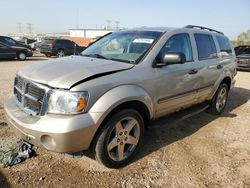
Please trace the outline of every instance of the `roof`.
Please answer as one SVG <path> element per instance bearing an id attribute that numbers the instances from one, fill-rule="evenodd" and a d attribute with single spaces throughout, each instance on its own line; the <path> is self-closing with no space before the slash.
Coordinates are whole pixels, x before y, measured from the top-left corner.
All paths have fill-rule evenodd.
<path id="1" fill-rule="evenodd" d="M 165 27 L 138 27 L 140 28 L 127 29 L 129 30 L 133 31 L 131 30 L 147 31 L 151 31 L 166 32 L 167 31 L 179 29 L 180 28 Z"/>
<path id="2" fill-rule="evenodd" d="M 81 46 L 85 46 L 85 47 L 89 45 L 92 41 L 92 39 L 91 38 L 87 38 L 75 37 L 63 37 L 65 36 L 59 38 L 63 39 L 67 39 L 70 40 L 74 42 L 78 45 Z"/>
<path id="3" fill-rule="evenodd" d="M 143 31 L 149 31 L 166 32 L 176 30 L 190 30 L 201 31 L 207 33 L 212 32 L 214 33 L 223 35 L 223 33 L 219 31 L 209 28 L 201 26 L 192 25 L 188 25 L 186 26 L 181 28 L 169 27 L 141 27 L 132 29 L 128 29 L 128 31 L 136 31 L 134 30 Z"/>

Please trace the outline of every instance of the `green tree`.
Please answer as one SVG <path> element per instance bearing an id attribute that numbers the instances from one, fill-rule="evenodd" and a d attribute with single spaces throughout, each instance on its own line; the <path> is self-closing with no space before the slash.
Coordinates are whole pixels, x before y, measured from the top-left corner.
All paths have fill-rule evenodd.
<path id="1" fill-rule="evenodd" d="M 240 33 L 237 38 L 237 40 L 233 41 L 232 40 L 232 44 L 235 46 L 244 45 L 250 45 L 250 30 L 249 30 L 246 32 Z"/>

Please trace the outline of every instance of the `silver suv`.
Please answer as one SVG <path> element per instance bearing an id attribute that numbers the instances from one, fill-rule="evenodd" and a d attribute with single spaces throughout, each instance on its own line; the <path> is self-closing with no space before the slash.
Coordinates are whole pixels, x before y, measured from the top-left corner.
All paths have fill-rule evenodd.
<path id="1" fill-rule="evenodd" d="M 174 112 L 205 102 L 209 103 L 208 112 L 215 115 L 222 113 L 227 101 L 229 91 L 235 83 L 234 78 L 236 74 L 236 60 L 234 51 L 228 39 L 219 31 L 199 26 L 187 26 L 183 28 L 144 28 L 114 32 L 103 37 L 83 51 L 81 55 L 62 58 L 34 64 L 17 72 L 14 83 L 14 94 L 5 104 L 5 110 L 8 121 L 21 136 L 21 138 L 31 143 L 55 152 L 70 153 L 90 149 L 94 152 L 95 158 L 107 167 L 116 168 L 121 167 L 129 163 L 135 155 L 142 142 L 145 127 L 150 121 Z"/>

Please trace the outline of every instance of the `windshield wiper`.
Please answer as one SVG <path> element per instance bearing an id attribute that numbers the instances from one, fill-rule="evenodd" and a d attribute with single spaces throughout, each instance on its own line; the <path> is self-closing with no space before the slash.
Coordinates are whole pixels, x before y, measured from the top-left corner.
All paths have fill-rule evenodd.
<path id="1" fill-rule="evenodd" d="M 85 55 L 82 56 L 84 56 L 98 58 L 105 59 L 110 60 L 110 59 L 100 54 L 89 54 Z"/>

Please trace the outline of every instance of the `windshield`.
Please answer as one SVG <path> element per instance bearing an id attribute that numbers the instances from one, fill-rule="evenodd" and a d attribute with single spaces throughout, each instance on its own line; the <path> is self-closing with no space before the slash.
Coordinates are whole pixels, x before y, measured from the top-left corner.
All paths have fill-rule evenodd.
<path id="1" fill-rule="evenodd" d="M 161 32 L 145 31 L 124 31 L 122 32 L 118 32 L 110 34 L 102 38 L 90 46 L 82 52 L 82 56 L 87 56 L 106 59 L 110 59 L 112 60 L 131 63 L 135 63 L 142 57 L 143 57 L 157 39 L 161 36 Z"/>
<path id="2" fill-rule="evenodd" d="M 248 47 L 237 47 L 235 48 L 235 52 L 237 56 L 240 55 L 250 55 L 250 46 L 246 46 Z"/>

